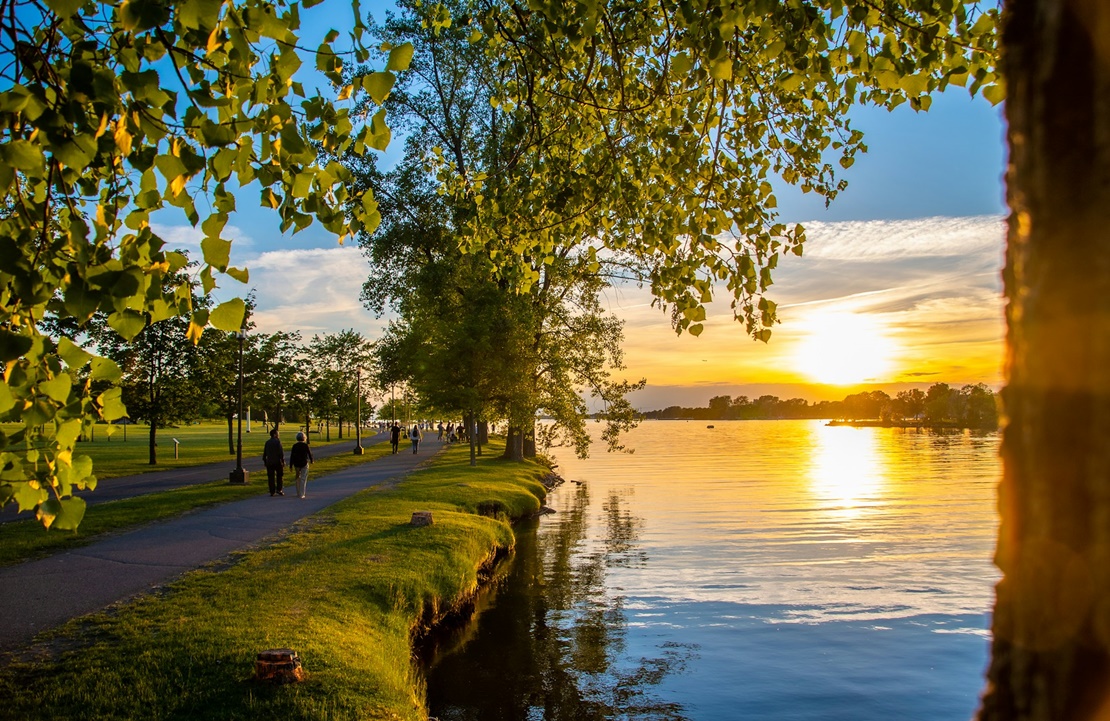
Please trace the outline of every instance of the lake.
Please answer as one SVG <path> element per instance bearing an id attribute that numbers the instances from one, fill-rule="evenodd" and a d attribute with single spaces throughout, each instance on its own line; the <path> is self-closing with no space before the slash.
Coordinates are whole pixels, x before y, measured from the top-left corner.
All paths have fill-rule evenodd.
<path id="1" fill-rule="evenodd" d="M 480 604 L 475 621 L 440 644 L 427 671 L 429 712 L 438 719 L 777 719 L 788 720 L 969 719 L 976 709 L 989 649 L 989 616 L 998 574 L 991 561 L 997 527 L 995 495 L 1001 471 L 998 434 L 825 426 L 823 421 L 713 421 L 646 421 L 627 437 L 634 454 L 607 454 L 598 446 L 585 462 L 557 449 L 558 470 L 568 481 L 547 499 L 556 513 L 518 529 L 518 548 Z"/>

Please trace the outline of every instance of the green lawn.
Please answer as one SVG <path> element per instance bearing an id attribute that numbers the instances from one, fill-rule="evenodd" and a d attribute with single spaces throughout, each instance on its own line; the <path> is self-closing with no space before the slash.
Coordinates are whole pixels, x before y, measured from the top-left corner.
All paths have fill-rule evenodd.
<path id="1" fill-rule="evenodd" d="M 410 642 L 413 632 L 477 591 L 480 567 L 515 540 L 504 514 L 477 515 L 479 508 L 519 517 L 537 511 L 545 491 L 537 479 L 547 470 L 540 465 L 507 463 L 485 454 L 476 468 L 468 467 L 466 447 L 457 446 L 443 453 L 393 488 L 371 488 L 307 520 L 274 545 L 239 555 L 236 563 L 192 572 L 160 593 L 62 627 L 47 640 L 48 656 L 33 662 L 14 663 L 0 671 L 0 696 L 11 719 L 70 719 L 426 719 L 422 683 L 412 661 Z M 309 680 L 292 686 L 271 686 L 250 680 L 255 654 L 263 649 L 291 647 L 301 654 Z M 413 510 L 432 510 L 435 525 L 418 529 L 408 523 Z"/>
<path id="2" fill-rule="evenodd" d="M 94 473 L 99 478 L 108 478 L 176 468 L 181 468 L 234 459 L 235 453 L 229 453 L 226 423 L 205 422 L 197 424 L 159 429 L 157 433 L 157 465 L 149 465 L 149 427 L 145 425 L 118 426 L 96 425 L 88 440 L 78 443 L 74 455 L 88 455 L 94 461 Z M 253 433 L 243 433 L 243 458 L 260 457 L 269 433 L 263 423 L 255 422 L 252 426 Z M 324 440 L 324 434 L 311 433 L 310 441 L 315 447 L 339 442 L 337 429 L 331 428 L 331 442 Z M 290 447 L 299 426 L 287 424 L 282 427 L 282 437 L 286 447 Z M 178 448 L 178 459 L 174 458 L 174 438 L 180 441 Z M 345 436 L 341 442 L 353 444 L 353 436 Z M 18 426 L 5 424 L 4 431 L 14 431 Z M 373 438 L 372 432 L 363 437 Z"/>
<path id="3" fill-rule="evenodd" d="M 264 474 L 261 481 L 245 485 L 233 485 L 223 480 L 89 506 L 84 518 L 77 531 L 46 530 L 35 518 L 0 525 L 0 566 L 9 565 L 89 544 L 108 533 L 167 518 L 198 508 L 232 501 L 267 492 Z M 341 454 L 316 461 L 312 467 L 313 478 L 317 479 L 329 473 L 382 457 L 391 451 L 388 443 L 366 447 L 364 455 Z"/>

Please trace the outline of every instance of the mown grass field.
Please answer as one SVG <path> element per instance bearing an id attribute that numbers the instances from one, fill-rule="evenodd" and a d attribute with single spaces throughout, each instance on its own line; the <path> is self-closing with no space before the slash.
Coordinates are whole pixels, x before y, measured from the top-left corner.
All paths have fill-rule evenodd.
<path id="1" fill-rule="evenodd" d="M 108 533 L 122 531 L 147 523 L 172 517 L 199 508 L 233 501 L 267 492 L 264 473 L 260 480 L 246 485 L 234 485 L 222 480 L 93 505 L 89 507 L 77 531 L 46 530 L 35 518 L 0 525 L 0 566 L 6 566 L 89 544 Z M 382 457 L 390 452 L 390 444 L 382 443 L 366 447 L 364 455 L 342 454 L 318 460 L 312 465 L 312 478 L 319 478 L 329 473 Z"/>
<path id="2" fill-rule="evenodd" d="M 547 469 L 534 463 L 518 464 L 497 460 L 495 446 L 471 469 L 464 446 L 450 448 L 392 488 L 371 488 L 305 521 L 271 546 L 239 555 L 233 563 L 191 572 L 163 593 L 63 626 L 44 640 L 41 659 L 14 663 L 0 671 L 0 691 L 8 717 L 26 719 L 425 719 L 422 682 L 411 658 L 410 637 L 423 621 L 477 591 L 479 569 L 498 549 L 512 546 L 514 536 L 506 518 L 537 512 L 545 491 L 539 479 Z M 287 647 L 299 651 L 309 676 L 304 684 L 273 686 L 250 680 L 255 656 L 260 650 Z M 435 525 L 419 528 L 408 525 L 413 510 L 432 510 Z"/>

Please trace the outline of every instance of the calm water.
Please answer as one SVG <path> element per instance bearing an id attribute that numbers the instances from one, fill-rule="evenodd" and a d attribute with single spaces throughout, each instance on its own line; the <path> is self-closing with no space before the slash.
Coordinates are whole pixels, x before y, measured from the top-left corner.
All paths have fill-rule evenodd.
<path id="1" fill-rule="evenodd" d="M 997 573 L 991 563 L 996 527 L 994 492 L 999 478 L 998 436 L 825 426 L 819 421 L 716 422 L 712 431 L 704 422 L 647 421 L 629 437 L 634 455 L 596 453 L 585 462 L 557 453 L 565 483 L 547 501 L 558 512 L 520 531 L 519 547 L 495 589 L 485 597 L 476 621 L 455 639 L 446 640 L 428 672 L 428 709 L 438 719 L 922 719 L 968 719 L 976 708 L 988 651 L 989 615 Z"/>

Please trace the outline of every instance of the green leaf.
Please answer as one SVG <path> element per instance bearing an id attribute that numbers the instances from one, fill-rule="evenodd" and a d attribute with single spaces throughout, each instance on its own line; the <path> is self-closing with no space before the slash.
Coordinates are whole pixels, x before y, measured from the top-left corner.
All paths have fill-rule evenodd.
<path id="1" fill-rule="evenodd" d="M 22 512 L 34 509 L 48 497 L 48 492 L 40 487 L 32 486 L 31 482 L 23 481 L 18 481 L 12 484 L 14 491 L 12 495 L 17 504 L 19 511 Z"/>
<path id="2" fill-rule="evenodd" d="M 37 384 L 37 388 L 39 392 L 60 403 L 64 403 L 68 398 L 72 384 L 72 379 L 68 374 L 60 373 L 53 379 L 46 381 L 42 381 Z"/>
<path id="3" fill-rule="evenodd" d="M 127 410 L 122 400 L 122 389 L 118 387 L 114 387 L 107 390 L 98 397 L 97 401 L 101 408 L 101 415 L 103 419 L 110 422 L 127 416 Z"/>
<path id="4" fill-rule="evenodd" d="M 7 382 L 0 380 L 0 416 L 11 410 L 15 404 L 15 399 Z"/>
<path id="5" fill-rule="evenodd" d="M 84 3 L 84 0 L 47 0 L 46 5 L 62 20 L 68 19 L 78 11 Z"/>
<path id="6" fill-rule="evenodd" d="M 34 341 L 31 337 L 13 332 L 5 328 L 0 328 L 0 363 L 5 363 L 17 359 L 30 351 Z"/>
<path id="7" fill-rule="evenodd" d="M 41 172 L 44 167 L 44 157 L 41 147 L 26 140 L 18 139 L 8 143 L 0 145 L 0 159 L 17 169 L 29 172 Z"/>
<path id="8" fill-rule="evenodd" d="M 364 77 L 362 83 L 363 87 L 368 93 L 373 101 L 379 105 L 383 104 L 387 98 L 395 82 L 395 75 L 391 72 L 376 72 Z"/>
<path id="9" fill-rule="evenodd" d="M 111 382 L 118 382 L 122 376 L 122 371 L 118 365 L 111 359 L 102 357 L 94 357 L 91 363 L 90 378 L 93 380 L 103 380 Z"/>
<path id="10" fill-rule="evenodd" d="M 226 269 L 226 274 L 238 281 L 245 284 L 249 282 L 249 270 L 244 268 L 243 269 L 232 267 Z"/>
<path id="11" fill-rule="evenodd" d="M 208 322 L 217 329 L 227 331 L 237 331 L 241 329 L 246 309 L 244 301 L 238 297 L 222 303 L 210 312 Z"/>
<path id="12" fill-rule="evenodd" d="M 214 267 L 222 271 L 228 266 L 232 242 L 215 237 L 206 237 L 201 242 L 201 248 L 205 262 Z"/>
<path id="13" fill-rule="evenodd" d="M 57 513 L 53 523 L 54 527 L 63 530 L 76 530 L 84 516 L 86 509 L 86 503 L 84 499 L 79 497 L 70 497 L 62 499 L 59 503 L 60 509 Z"/>
<path id="14" fill-rule="evenodd" d="M 390 71 L 402 71 L 407 70 L 410 65 L 414 52 L 414 48 L 412 42 L 407 42 L 402 45 L 396 47 L 391 50 L 387 61 L 386 69 Z"/>
<path id="15" fill-rule="evenodd" d="M 145 318 L 143 315 L 129 309 L 119 312 L 112 313 L 108 317 L 108 325 L 126 340 L 131 340 L 143 330 L 146 324 Z"/>
<path id="16" fill-rule="evenodd" d="M 699 336 L 703 332 L 704 328 L 703 324 L 698 323 L 693 325 L 692 325 L 687 329 L 690 334 L 696 337 Z"/>

